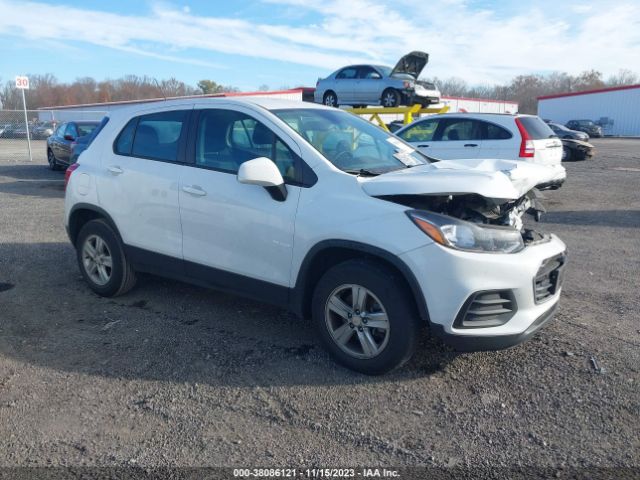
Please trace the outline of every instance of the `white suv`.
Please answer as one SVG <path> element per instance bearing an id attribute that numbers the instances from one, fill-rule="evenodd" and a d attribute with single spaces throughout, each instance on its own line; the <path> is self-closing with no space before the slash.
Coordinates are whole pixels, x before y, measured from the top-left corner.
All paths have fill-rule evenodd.
<path id="1" fill-rule="evenodd" d="M 558 189 L 566 180 L 566 171 L 561 164 L 563 148 L 561 141 L 548 125 L 537 116 L 520 114 L 460 113 L 451 113 L 424 117 L 396 131 L 395 134 L 429 157 L 446 160 L 476 158 L 487 159 L 513 159 L 548 166 L 548 177 L 538 189 Z"/>
<path id="2" fill-rule="evenodd" d="M 114 111 L 98 136 L 67 172 L 65 222 L 82 274 L 93 291 L 106 297 L 122 294 L 134 286 L 136 272 L 150 272 L 243 295 L 288 308 L 306 318 L 311 317 L 327 350 L 342 364 L 368 374 L 380 374 L 405 362 L 413 354 L 421 327 L 428 325 L 432 333 L 463 350 L 501 349 L 525 340 L 552 316 L 560 294 L 565 245 L 554 235 L 544 235 L 523 227 L 522 216 L 540 209 L 534 187 L 545 173 L 539 166 L 509 160 L 433 162 L 404 142 L 357 116 L 325 106 L 271 99 L 194 99 L 164 102 Z"/>

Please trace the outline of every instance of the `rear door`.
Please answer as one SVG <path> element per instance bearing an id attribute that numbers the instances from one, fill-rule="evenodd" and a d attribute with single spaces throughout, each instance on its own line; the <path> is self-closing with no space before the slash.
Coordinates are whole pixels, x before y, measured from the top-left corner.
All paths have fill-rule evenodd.
<path id="1" fill-rule="evenodd" d="M 338 98 L 339 104 L 353 104 L 356 100 L 354 96 L 355 95 L 358 71 L 358 67 L 353 66 L 351 67 L 347 67 L 343 69 L 336 75 L 334 84 L 335 88 L 335 92 Z"/>
<path id="2" fill-rule="evenodd" d="M 519 116 L 518 119 L 526 131 L 534 147 L 534 156 L 531 162 L 546 165 L 560 165 L 562 157 L 562 142 L 545 122 L 537 116 Z"/>
<path id="3" fill-rule="evenodd" d="M 166 258 L 164 270 L 182 269 L 182 231 L 180 221 L 178 198 L 180 171 L 184 154 L 184 145 L 190 111 L 183 106 L 170 109 L 150 109 L 145 113 L 130 120 L 122 130 L 113 145 L 113 149 L 109 149 L 103 153 L 101 167 L 104 171 L 98 177 L 98 192 L 100 204 L 105 206 L 112 217 L 135 263 L 153 266 L 157 258 Z"/>
<path id="4" fill-rule="evenodd" d="M 467 118 L 445 118 L 440 121 L 433 140 L 430 144 L 429 153 L 437 158 L 446 160 L 453 159 L 463 159 L 476 158 L 479 156 L 482 145 L 482 126 L 480 121 Z"/>
<path id="5" fill-rule="evenodd" d="M 381 98 L 383 81 L 382 76 L 377 70 L 370 66 L 361 66 L 358 70 L 358 77 L 354 92 L 354 99 L 364 104 L 378 104 Z"/>
<path id="6" fill-rule="evenodd" d="M 519 154 L 519 140 L 508 129 L 493 122 L 481 121 L 482 140 L 480 152 L 478 158 L 512 159 L 516 159 Z"/>

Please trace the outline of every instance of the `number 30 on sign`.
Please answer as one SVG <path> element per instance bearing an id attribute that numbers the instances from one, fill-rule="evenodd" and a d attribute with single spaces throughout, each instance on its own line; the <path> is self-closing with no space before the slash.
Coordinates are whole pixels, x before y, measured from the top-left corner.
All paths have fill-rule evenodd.
<path id="1" fill-rule="evenodd" d="M 28 77 L 24 76 L 16 76 L 15 80 L 15 84 L 16 88 L 21 89 L 29 89 L 29 81 Z"/>

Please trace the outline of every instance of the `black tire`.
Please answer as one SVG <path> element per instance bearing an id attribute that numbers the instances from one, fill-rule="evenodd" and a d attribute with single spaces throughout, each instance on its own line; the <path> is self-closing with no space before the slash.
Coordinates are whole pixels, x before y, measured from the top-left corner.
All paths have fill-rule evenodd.
<path id="1" fill-rule="evenodd" d="M 51 149 L 47 149 L 47 158 L 50 170 L 55 171 L 60 170 L 60 167 L 54 154 Z"/>
<path id="2" fill-rule="evenodd" d="M 323 104 L 327 106 L 334 107 L 339 107 L 338 99 L 336 94 L 335 93 L 335 92 L 329 90 L 329 91 L 325 92 L 324 96 L 323 97 Z"/>
<path id="3" fill-rule="evenodd" d="M 100 219 L 96 219 L 86 223 L 79 232 L 76 244 L 77 260 L 80 271 L 92 290 L 100 296 L 109 297 L 119 296 L 129 291 L 135 286 L 136 280 L 135 272 L 126 257 L 119 237 L 112 227 L 104 220 Z M 88 238 L 97 236 L 104 241 L 107 247 L 111 257 L 111 266 L 109 279 L 107 283 L 103 285 L 98 284 L 92 279 L 85 266 L 83 259 L 83 249 Z"/>
<path id="4" fill-rule="evenodd" d="M 573 160 L 573 152 L 571 149 L 564 147 L 563 148 L 563 153 L 561 161 L 564 162 L 574 161 Z"/>
<path id="5" fill-rule="evenodd" d="M 312 319 L 326 349 L 337 362 L 350 369 L 369 375 L 379 375 L 399 367 L 408 361 L 414 353 L 420 332 L 421 322 L 417 313 L 414 300 L 404 280 L 392 270 L 380 264 L 365 260 L 349 260 L 330 268 L 317 283 L 312 300 Z M 362 286 L 377 298 L 388 319 L 388 336 L 385 344 L 373 358 L 359 358 L 346 352 L 332 336 L 327 315 L 327 306 L 335 291 L 346 285 L 352 284 Z M 362 333 L 362 328 L 352 326 L 351 321 L 346 321 L 353 331 L 350 342 L 359 342 L 356 329 Z"/>
<path id="6" fill-rule="evenodd" d="M 401 101 L 401 96 L 399 92 L 395 89 L 389 88 L 384 91 L 381 97 L 381 105 L 387 108 L 391 108 L 399 106 Z"/>

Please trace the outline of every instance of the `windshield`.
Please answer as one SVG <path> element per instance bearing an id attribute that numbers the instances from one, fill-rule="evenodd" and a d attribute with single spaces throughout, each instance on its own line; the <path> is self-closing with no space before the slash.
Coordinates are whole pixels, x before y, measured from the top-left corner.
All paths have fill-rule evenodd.
<path id="1" fill-rule="evenodd" d="M 382 73 L 384 77 L 388 77 L 391 75 L 392 69 L 392 68 L 385 66 L 377 66 L 378 70 L 380 70 Z"/>
<path id="2" fill-rule="evenodd" d="M 595 126 L 594 122 L 590 120 L 579 120 L 578 123 L 581 126 Z"/>
<path id="3" fill-rule="evenodd" d="M 281 119 L 306 140 L 329 161 L 338 168 L 349 173 L 364 174 L 378 174 L 428 163 L 428 159 L 403 141 L 368 122 L 354 115 L 335 109 L 330 110 L 320 109 L 289 109 L 272 111 Z"/>

